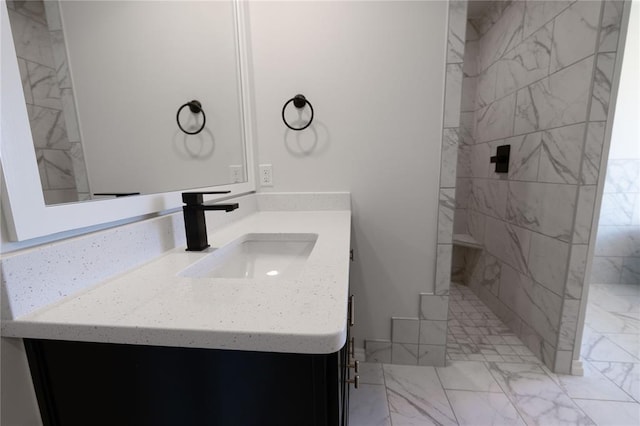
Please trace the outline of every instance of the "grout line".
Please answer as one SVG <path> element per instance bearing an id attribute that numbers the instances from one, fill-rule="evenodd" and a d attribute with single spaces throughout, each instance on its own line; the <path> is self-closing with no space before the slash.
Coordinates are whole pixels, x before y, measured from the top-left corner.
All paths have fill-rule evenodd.
<path id="1" fill-rule="evenodd" d="M 550 75 L 551 71 L 551 66 L 553 54 L 555 51 L 555 33 L 556 19 L 559 15 L 559 14 L 555 16 L 554 16 L 550 22 L 552 23 L 551 35 L 551 39 L 550 41 L 551 43 L 549 53 L 549 62 L 547 68 L 547 75 Z"/>
<path id="2" fill-rule="evenodd" d="M 578 186 L 596 186 L 596 184 L 586 184 L 563 182 L 557 182 L 539 181 L 520 179 L 507 179 L 488 177 L 484 177 L 460 176 L 456 178 L 458 179 L 481 180 L 485 181 L 496 182 L 508 182 L 526 183 L 548 185 Z M 607 194 L 620 194 L 623 192 L 617 193 L 610 192 Z M 639 194 L 636 192 L 627 192 L 623 194 L 631 193 L 634 194 Z M 449 187 L 444 189 L 450 189 Z M 615 225 L 609 225 L 612 226 L 617 226 Z"/>
<path id="3" fill-rule="evenodd" d="M 623 401 L 615 399 L 597 398 L 592 398 L 594 397 L 589 398 L 583 397 L 577 398 L 569 397 L 573 402 L 578 401 L 592 401 L 613 402 L 631 404 L 639 405 L 638 404 L 638 403 L 632 396 L 629 397 L 633 400 L 629 401 Z"/>
<path id="4" fill-rule="evenodd" d="M 489 69 L 507 55 L 511 53 L 530 38 L 534 36 L 546 26 L 553 21 L 553 26 L 551 34 L 551 43 L 553 47 L 553 36 L 555 28 L 555 19 L 559 16 L 575 3 L 575 0 L 557 13 L 547 21 L 532 32 L 528 36 L 524 37 L 524 22 L 526 15 L 526 2 L 525 5 L 525 9 L 523 13 L 522 40 L 512 48 L 504 53 L 498 58 L 480 72 L 477 73 L 481 74 Z M 549 52 L 549 62 L 547 76 L 528 84 L 527 86 L 535 83 L 555 73 L 580 61 L 578 60 L 557 70 L 553 73 L 549 74 L 551 61 L 551 49 Z M 501 20 L 504 14 L 504 10 L 497 22 L 492 24 L 490 29 L 482 35 L 480 35 L 478 40 L 474 40 L 479 43 L 491 29 L 494 26 Z M 518 1 L 522 0 L 515 0 Z"/>
<path id="5" fill-rule="evenodd" d="M 48 31 L 50 31 L 48 25 L 46 14 L 43 16 L 44 20 L 44 22 L 41 21 L 36 18 L 38 16 L 37 14 L 29 13 L 25 13 L 21 10 L 25 10 L 22 7 L 17 9 L 7 7 L 8 11 L 12 11 L 17 14 L 22 16 L 27 19 L 45 27 Z"/>
<path id="6" fill-rule="evenodd" d="M 474 213 L 482 215 L 507 224 L 508 225 L 518 228 L 523 231 L 525 231 L 537 234 L 547 238 L 553 239 L 566 244 L 570 245 L 572 242 L 564 240 L 559 237 L 550 236 L 540 231 L 527 228 L 514 222 L 509 221 L 507 218 L 501 218 L 481 211 L 471 207 L 467 207 L 466 210 L 469 210 Z M 585 243 L 576 243 L 576 245 L 588 245 Z M 617 256 L 620 257 L 630 257 L 628 256 Z M 487 235 L 485 232 L 485 236 Z"/>
<path id="7" fill-rule="evenodd" d="M 579 405 L 575 403 L 574 398 L 572 398 L 562 384 L 557 374 L 552 372 L 549 368 L 544 365 L 540 367 L 543 372 L 557 387 L 573 404 L 574 406 L 573 408 L 584 415 L 587 418 L 593 421 L 582 409 Z"/>
<path id="8" fill-rule="evenodd" d="M 528 0 L 525 4 L 523 15 L 522 35 L 523 39 L 522 39 L 521 43 L 533 36 L 544 27 L 553 21 L 576 2 L 575 0 L 568 4 L 562 9 L 558 12 L 552 17 L 539 26 L 534 31 L 530 33 L 525 37 L 524 34 L 524 22 L 527 15 L 527 8 Z M 484 34 L 480 35 L 478 31 L 479 38 L 475 41 L 480 41 L 490 30 L 496 23 L 500 21 L 504 13 L 505 8 L 501 14 L 500 18 L 494 23 L 491 26 Z M 516 45 L 511 49 L 509 51 L 505 52 L 503 56 L 510 53 L 520 45 Z M 487 69 L 494 64 L 492 63 Z M 520 1 L 522 0 L 515 0 Z"/>
<path id="9" fill-rule="evenodd" d="M 382 373 L 384 389 L 385 389 L 385 395 L 387 402 L 387 408 L 389 416 L 389 425 L 393 426 L 393 423 L 391 413 L 391 405 L 389 399 L 389 394 L 386 381 L 386 374 L 384 368 L 384 364 L 380 362 L 380 368 Z"/>
<path id="10" fill-rule="evenodd" d="M 432 367 L 440 384 L 443 394 L 444 394 L 456 422 L 458 424 L 460 423 L 456 415 L 455 411 L 447 393 L 445 389 L 442 381 L 440 377 L 439 378 L 438 370 L 436 367 Z M 446 358 L 445 360 L 445 369 L 446 367 Z"/>
<path id="11" fill-rule="evenodd" d="M 548 73 L 544 76 L 538 79 L 528 83 L 523 86 L 508 92 L 502 96 L 498 98 L 493 99 L 482 106 L 473 111 L 464 111 L 467 112 L 475 112 L 483 109 L 497 102 L 501 101 L 510 96 L 516 94 L 522 90 L 526 88 L 540 83 L 544 80 L 549 78 L 554 75 L 582 61 L 586 60 L 592 56 L 596 56 L 598 54 L 592 53 L 569 64 L 551 73 Z M 496 82 L 497 84 L 497 77 Z"/>
<path id="12" fill-rule="evenodd" d="M 460 144 L 466 146 L 473 146 L 480 145 L 484 143 L 499 142 L 518 137 L 527 136 L 539 133 L 546 132 L 572 126 L 576 126 L 581 124 L 585 124 L 599 123 L 606 124 L 606 120 L 585 120 L 572 123 L 564 124 L 556 126 L 544 128 L 545 129 L 538 129 L 509 136 L 486 140 L 479 142 L 474 138 L 474 143 L 468 144 Z"/>
<path id="13" fill-rule="evenodd" d="M 517 404 L 517 400 L 511 393 L 504 389 L 503 385 L 502 385 L 500 380 L 496 376 L 497 373 L 494 374 L 489 364 L 492 362 L 485 362 L 484 364 L 488 371 L 491 376 L 505 395 L 518 415 L 518 417 L 522 420 L 523 424 L 527 424 L 524 416 Z"/>
<path id="14" fill-rule="evenodd" d="M 634 396 L 629 393 L 622 387 L 616 383 L 602 372 L 599 368 L 595 367 L 590 360 L 584 359 L 581 358 L 582 362 L 587 364 L 597 371 L 600 375 L 606 379 L 619 389 L 637 403 L 640 403 Z M 604 362 L 619 364 L 626 364 L 624 363 L 619 363 L 612 361 L 606 361 Z M 577 399 L 588 399 L 586 398 L 574 398 Z M 603 362 L 601 361 L 594 361 L 597 362 Z M 619 401 L 622 402 L 624 401 Z"/>

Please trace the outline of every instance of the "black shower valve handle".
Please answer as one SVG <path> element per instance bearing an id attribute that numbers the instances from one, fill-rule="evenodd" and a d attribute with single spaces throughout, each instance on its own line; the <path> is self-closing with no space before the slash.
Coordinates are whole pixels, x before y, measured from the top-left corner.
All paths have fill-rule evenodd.
<path id="1" fill-rule="evenodd" d="M 501 145 L 496 148 L 496 155 L 490 157 L 490 163 L 495 163 L 495 173 L 508 173 L 509 166 L 510 152 L 510 145 Z"/>

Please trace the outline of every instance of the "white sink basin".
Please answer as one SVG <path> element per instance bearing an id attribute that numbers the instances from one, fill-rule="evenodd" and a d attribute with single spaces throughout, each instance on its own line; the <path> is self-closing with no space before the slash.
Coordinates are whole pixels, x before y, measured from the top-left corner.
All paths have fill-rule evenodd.
<path id="1" fill-rule="evenodd" d="M 287 279 L 296 277 L 301 271 L 317 240 L 317 234 L 295 233 L 276 234 L 272 233 L 251 233 L 243 236 L 222 247 L 180 272 L 178 276 L 190 278 L 258 278 Z"/>

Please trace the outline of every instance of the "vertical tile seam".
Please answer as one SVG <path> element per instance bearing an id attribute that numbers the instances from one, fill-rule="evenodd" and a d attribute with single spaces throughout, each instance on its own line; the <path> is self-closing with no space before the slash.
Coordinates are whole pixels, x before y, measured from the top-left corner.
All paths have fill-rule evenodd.
<path id="1" fill-rule="evenodd" d="M 580 164 L 578 172 L 579 178 L 575 198 L 574 211 L 571 229 L 571 240 L 569 244 L 569 252 L 566 261 L 564 279 L 562 302 L 560 314 L 560 320 L 553 359 L 553 365 L 555 371 L 557 355 L 558 355 L 562 328 L 566 321 L 563 321 L 566 305 L 566 295 L 568 282 L 570 274 L 571 259 L 574 253 L 575 237 L 575 233 L 581 190 L 585 185 L 582 184 L 580 179 L 584 166 L 584 160 L 586 145 L 586 140 L 589 128 L 595 81 L 598 59 L 598 51 L 602 27 L 602 23 L 605 5 L 606 0 L 600 0 L 600 7 L 597 31 L 593 48 L 593 61 L 591 73 L 591 79 L 589 87 L 585 120 L 585 127 L 583 131 Z M 576 325 L 572 338 L 572 359 L 574 358 L 575 350 L 576 335 L 578 326 Z M 593 215 L 595 212 L 595 200 L 592 209 L 592 218 L 589 228 L 589 235 L 591 235 L 592 229 Z M 587 280 L 585 271 L 582 281 L 582 288 Z M 586 295 L 582 292 L 580 301 Z M 589 244 L 587 239 L 587 251 L 589 251 Z M 607 119 L 609 114 L 607 110 Z"/>
<path id="2" fill-rule="evenodd" d="M 448 47 L 453 29 L 451 24 L 452 16 L 453 2 L 449 1 L 447 9 L 447 23 L 445 59 L 445 71 L 444 92 L 442 122 L 440 137 L 441 141 L 440 146 L 441 151 L 440 162 L 440 172 L 438 176 L 439 197 L 443 186 L 442 177 L 445 139 L 444 135 L 446 122 L 445 117 L 448 100 L 447 85 L 449 77 Z M 466 46 L 467 0 L 462 0 L 461 5 L 463 10 L 464 20 L 464 25 L 459 36 L 463 42 L 460 54 L 462 59 L 460 66 L 460 95 L 457 100 L 456 110 L 461 111 L 462 95 L 462 84 L 464 76 L 464 55 Z M 442 256 L 438 249 L 438 238 L 436 238 L 436 250 L 434 274 L 432 279 L 433 285 L 433 294 L 435 295 L 437 291 L 438 269 L 438 265 L 442 263 Z M 459 113 L 455 128 L 457 136 L 456 143 L 456 148 L 451 159 L 453 164 L 457 165 L 460 134 L 460 115 Z M 456 192 L 457 182 L 454 178 L 453 187 L 454 192 L 453 195 L 454 215 L 451 226 L 452 229 L 451 244 L 453 235 L 453 220 L 455 216 Z M 440 230 L 441 222 L 439 212 L 439 201 L 438 203 L 438 212 L 436 222 L 436 231 Z M 445 348 L 444 361 L 446 364 L 446 339 L 449 331 L 445 328 Z M 416 364 L 420 363 L 419 345 L 416 360 Z M 419 320 L 418 329 L 418 338 L 420 337 L 421 329 L 421 325 Z M 451 260 L 446 267 L 451 268 Z M 449 295 L 449 287 L 445 293 Z"/>
<path id="3" fill-rule="evenodd" d="M 392 424 L 391 415 L 391 404 L 389 398 L 389 394 L 387 386 L 386 375 L 383 363 L 380 363 L 380 367 L 382 371 L 384 389 L 385 393 L 385 397 L 387 402 L 387 408 L 389 416 L 389 422 L 390 426 Z"/>
<path id="4" fill-rule="evenodd" d="M 445 129 L 454 129 L 457 135 L 457 144 L 455 152 L 451 159 L 453 163 L 457 164 L 460 130 L 460 117 L 457 121 L 456 126 L 445 126 L 445 116 L 447 103 L 451 101 L 450 94 L 447 90 L 447 84 L 450 77 L 448 70 L 450 65 L 460 65 L 462 72 L 463 63 L 448 62 L 448 54 L 445 58 L 445 74 L 442 125 L 440 135 L 440 150 L 440 171 L 438 179 L 439 198 L 442 189 L 454 189 L 453 202 L 455 207 L 455 190 L 458 182 L 454 182 L 452 187 L 443 186 L 442 175 L 443 165 L 445 136 L 444 138 Z M 434 283 L 433 294 L 436 294 L 436 285 L 438 277 L 438 264 L 442 257 L 438 251 L 439 244 L 452 244 L 452 240 L 447 242 L 441 242 L 436 239 L 436 255 L 433 282 Z M 447 9 L 447 54 L 452 28 L 451 23 L 452 15 L 453 1 L 449 1 L 449 6 Z M 436 224 L 436 229 L 439 230 L 442 225 L 439 212 L 440 202 L 438 202 L 438 212 Z M 467 2 L 464 0 L 459 3 L 463 4 L 465 19 L 465 25 L 466 23 Z M 461 94 L 457 102 L 457 109 L 461 109 L 462 90 L 460 90 Z M 466 33 L 466 24 L 462 31 L 461 37 L 464 41 Z M 463 60 L 466 45 L 466 41 L 463 45 L 461 53 Z M 461 75 L 460 84 L 460 89 L 462 89 L 462 79 L 463 75 Z"/>
<path id="5" fill-rule="evenodd" d="M 444 137 L 444 132 L 446 120 L 446 112 L 448 96 L 447 86 L 447 82 L 449 78 L 448 71 L 448 58 L 449 38 L 451 27 L 451 11 L 452 7 L 451 0 L 448 0 L 447 15 L 446 39 L 444 55 L 445 62 L 444 67 L 444 85 L 442 106 L 443 105 L 441 126 L 440 139 L 440 169 L 438 175 L 438 198 L 436 220 L 436 233 L 440 228 L 440 217 L 439 213 L 440 209 L 439 200 L 440 191 L 442 188 L 442 175 L 443 169 L 444 147 L 445 138 Z M 438 238 L 436 237 L 435 263 L 432 277 L 433 287 L 433 294 L 435 294 L 438 275 L 438 263 L 439 258 L 438 247 Z M 461 52 L 464 58 L 464 46 Z M 455 156 L 457 161 L 457 148 L 456 150 Z"/>

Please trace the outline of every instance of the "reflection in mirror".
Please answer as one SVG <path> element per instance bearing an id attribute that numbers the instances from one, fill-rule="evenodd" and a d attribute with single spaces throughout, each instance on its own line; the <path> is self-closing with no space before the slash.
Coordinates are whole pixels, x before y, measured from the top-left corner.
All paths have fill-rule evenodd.
<path id="1" fill-rule="evenodd" d="M 45 1 L 7 1 L 8 9 L 45 201 L 48 205 L 101 198 L 95 194 L 147 194 L 211 186 L 246 181 L 237 33 L 234 5 L 232 1 Z M 193 113 L 186 107 L 176 116 L 179 107 L 195 99 L 199 100 L 206 115 L 206 124 L 200 133 L 191 136 L 178 129 L 177 117 L 187 132 L 193 132 L 202 126 L 203 114 Z"/>

